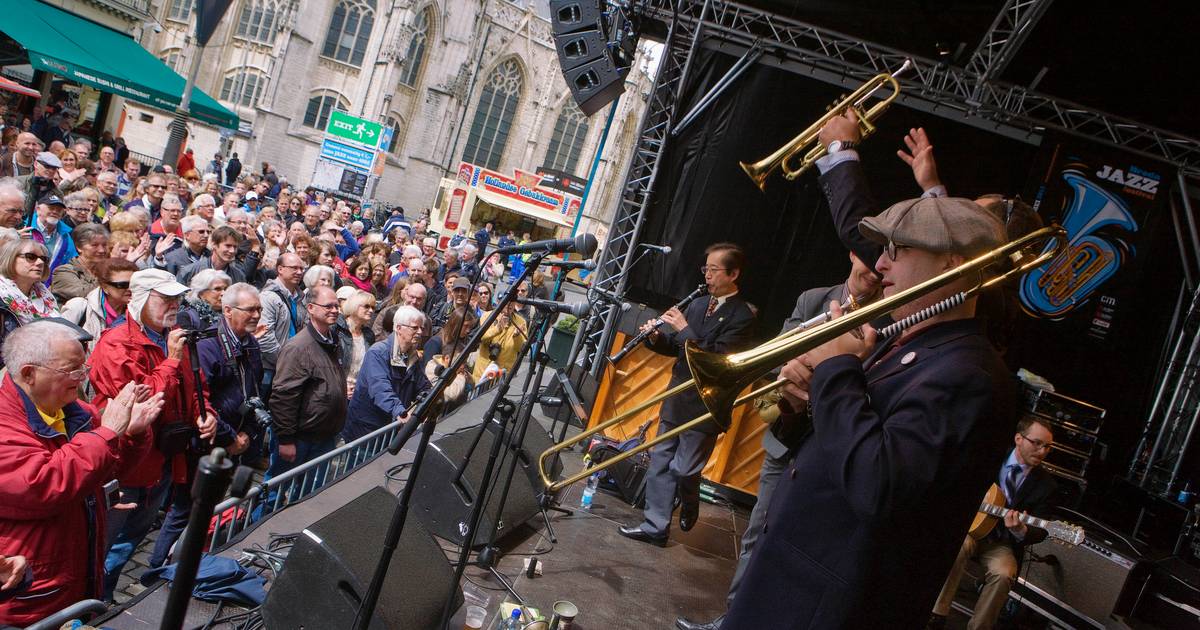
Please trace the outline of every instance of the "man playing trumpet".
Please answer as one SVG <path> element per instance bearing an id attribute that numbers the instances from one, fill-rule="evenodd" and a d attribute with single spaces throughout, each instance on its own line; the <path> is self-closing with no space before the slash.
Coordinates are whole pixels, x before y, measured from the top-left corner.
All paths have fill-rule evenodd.
<path id="1" fill-rule="evenodd" d="M 876 332 L 869 327 L 844 334 L 785 364 L 784 408 L 810 407 L 814 430 L 781 478 L 768 512 L 766 525 L 722 629 L 763 628 L 921 627 L 959 548 L 965 531 L 1003 456 L 1006 430 L 1014 421 L 1015 386 L 975 316 L 975 299 L 971 298 L 916 325 L 876 348 Z M 1001 244 L 1005 239 L 1002 222 L 970 200 L 943 197 L 904 201 L 859 224 L 860 233 L 884 249 L 876 262 L 885 298 L 921 283 Z M 896 321 L 972 285 L 974 278 L 963 278 L 894 310 Z M 841 307 L 832 301 L 833 316 L 841 317 Z"/>
<path id="2" fill-rule="evenodd" d="M 726 353 L 745 349 L 752 341 L 752 330 L 755 316 L 748 304 L 738 294 L 738 282 L 745 263 L 745 254 L 739 246 L 731 243 L 717 243 L 706 249 L 706 264 L 702 267 L 710 298 L 694 300 L 684 312 L 672 307 L 661 316 L 667 330 L 651 332 L 645 343 L 657 353 L 676 357 L 670 382 L 672 387 L 692 378 L 684 353 L 685 342 L 691 340 L 707 351 Z M 711 421 L 660 444 L 653 449 L 646 477 L 644 520 L 638 526 L 622 526 L 619 530 L 622 536 L 664 547 L 668 539 L 675 496 L 680 498 L 680 528 L 689 531 L 698 518 L 700 474 L 714 447 L 720 429 Z M 685 394 L 669 398 L 662 405 L 658 431 L 662 433 L 685 423 L 707 412 L 696 390 L 690 387 Z M 651 321 L 643 325 L 642 330 L 650 330 L 657 324 Z"/>

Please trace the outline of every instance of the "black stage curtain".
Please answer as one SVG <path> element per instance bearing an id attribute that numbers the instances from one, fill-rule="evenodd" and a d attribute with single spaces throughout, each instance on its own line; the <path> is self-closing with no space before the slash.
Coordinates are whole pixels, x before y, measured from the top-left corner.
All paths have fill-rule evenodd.
<path id="1" fill-rule="evenodd" d="M 667 244 L 674 249 L 668 257 L 649 255 L 632 271 L 629 297 L 663 309 L 692 291 L 703 279 L 698 270 L 704 261 L 704 248 L 718 241 L 733 241 L 747 250 L 748 262 L 740 288 L 743 295 L 759 308 L 760 336 L 773 337 L 803 290 L 843 282 L 849 268 L 848 253 L 837 238 L 814 168 L 792 183 L 777 174 L 769 180 L 763 194 L 740 168 L 737 161 L 757 161 L 790 140 L 824 113 L 826 107 L 844 93 L 834 86 L 759 63 L 748 71 L 679 137 L 669 140 L 641 236 L 641 242 Z M 931 135 L 942 176 L 953 195 L 972 197 L 986 192 L 1021 193 L 1036 147 L 896 105 L 879 121 L 878 131 L 859 148 L 876 197 L 883 206 L 920 195 L 909 168 L 894 155 L 910 127 L 924 126 Z M 680 119 L 734 63 L 738 57 L 715 50 L 701 50 L 693 60 L 692 78 L 675 118 Z"/>

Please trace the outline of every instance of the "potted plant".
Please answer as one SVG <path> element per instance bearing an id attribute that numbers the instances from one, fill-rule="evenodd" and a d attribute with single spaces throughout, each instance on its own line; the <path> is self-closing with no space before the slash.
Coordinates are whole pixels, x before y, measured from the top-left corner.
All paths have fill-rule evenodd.
<path id="1" fill-rule="evenodd" d="M 553 327 L 547 348 L 547 352 L 551 359 L 551 364 L 558 368 L 566 368 L 574 338 L 578 331 L 580 323 L 576 316 L 568 314 L 561 317 Z"/>

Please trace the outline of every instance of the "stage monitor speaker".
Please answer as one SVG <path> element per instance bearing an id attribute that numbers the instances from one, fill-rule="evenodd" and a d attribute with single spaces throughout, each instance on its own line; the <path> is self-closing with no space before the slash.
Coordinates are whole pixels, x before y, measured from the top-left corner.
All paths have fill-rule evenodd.
<path id="1" fill-rule="evenodd" d="M 580 31 L 555 36 L 555 42 L 559 61 L 562 70 L 567 71 L 589 62 L 594 61 L 603 55 L 608 48 L 607 37 L 600 29 L 588 29 Z"/>
<path id="2" fill-rule="evenodd" d="M 564 77 L 575 101 L 584 114 L 590 116 L 615 99 L 624 89 L 624 81 L 629 72 L 629 66 L 618 66 L 611 55 L 605 52 L 601 57 L 568 70 L 563 71 Z"/>
<path id="3" fill-rule="evenodd" d="M 480 439 L 470 458 L 460 483 L 452 483 L 457 468 L 465 458 L 479 427 L 472 427 L 443 437 L 429 444 L 413 496 L 413 510 L 432 534 L 461 545 L 469 531 L 468 523 L 474 502 L 479 498 L 480 484 L 498 428 L 493 422 Z M 538 514 L 540 510 L 539 501 L 543 487 L 536 469 L 536 457 L 550 445 L 550 440 L 540 425 L 535 422 L 528 429 L 524 446 L 518 453 L 518 469 L 514 475 L 506 502 L 498 508 L 501 480 L 485 506 L 476 545 L 481 546 L 489 542 L 485 539 L 499 516 L 498 539 L 512 532 L 521 524 Z M 492 473 L 494 481 L 507 470 L 507 464 Z M 561 470 L 561 462 L 556 460 L 551 472 L 556 477 Z"/>
<path id="4" fill-rule="evenodd" d="M 551 0 L 550 7 L 553 33 L 556 37 L 562 34 L 585 29 L 600 28 L 603 22 L 606 4 L 605 0 Z"/>
<path id="5" fill-rule="evenodd" d="M 278 576 L 272 584 L 262 608 L 266 628 L 350 628 L 358 606 L 370 583 L 393 512 L 398 503 L 397 498 L 382 487 L 375 487 L 314 523 L 298 536 Z M 370 628 L 420 630 L 435 626 L 455 573 L 439 545 L 416 518 L 408 518 L 385 579 Z M 457 610 L 464 601 L 459 591 L 450 610 Z"/>
<path id="6" fill-rule="evenodd" d="M 1068 611 L 1093 621 L 1103 628 L 1112 622 L 1112 615 L 1127 615 L 1131 611 L 1141 585 L 1147 577 L 1149 567 L 1140 559 L 1121 552 L 1103 540 L 1100 532 L 1089 529 L 1086 535 L 1090 538 L 1078 546 L 1061 545 L 1048 540 L 1030 547 L 1030 551 L 1037 556 L 1022 566 L 1022 577 L 1025 585 L 1064 604 Z"/>

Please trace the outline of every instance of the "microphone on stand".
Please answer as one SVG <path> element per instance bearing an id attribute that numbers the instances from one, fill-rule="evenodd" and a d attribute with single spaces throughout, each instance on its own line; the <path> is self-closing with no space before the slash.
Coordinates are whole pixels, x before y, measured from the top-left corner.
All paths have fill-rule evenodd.
<path id="1" fill-rule="evenodd" d="M 585 316 L 590 310 L 590 304 L 584 302 L 572 304 L 563 303 L 547 300 L 519 297 L 515 300 L 521 304 L 532 306 L 537 309 L 542 311 L 573 315 L 578 318 Z"/>
<path id="2" fill-rule="evenodd" d="M 598 241 L 594 235 L 585 233 L 572 238 L 564 239 L 548 239 L 497 249 L 493 253 L 503 256 L 515 254 L 538 253 L 578 253 L 586 258 L 590 258 L 598 247 Z"/>
<path id="3" fill-rule="evenodd" d="M 669 254 L 672 250 L 671 246 L 665 245 L 658 245 L 654 244 L 642 243 L 640 247 L 665 255 Z"/>
<path id="4" fill-rule="evenodd" d="M 556 259 L 548 259 L 543 261 L 543 264 L 564 269 L 584 269 L 590 271 L 596 269 L 596 264 L 594 260 L 575 261 Z"/>

